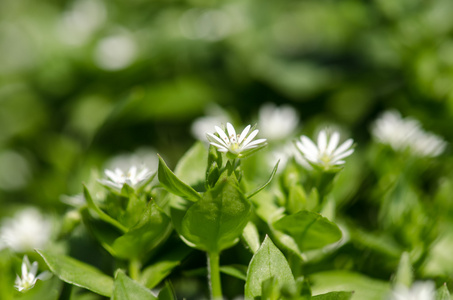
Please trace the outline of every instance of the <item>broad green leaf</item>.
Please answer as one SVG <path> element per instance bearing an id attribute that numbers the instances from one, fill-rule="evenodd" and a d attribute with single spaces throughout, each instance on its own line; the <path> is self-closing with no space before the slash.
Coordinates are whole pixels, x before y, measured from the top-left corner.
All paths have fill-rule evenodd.
<path id="1" fill-rule="evenodd" d="M 308 211 L 299 211 L 301 212 L 286 216 L 274 223 L 275 228 L 291 236 L 295 241 L 301 251 L 321 248 L 332 243 L 336 242 L 341 239 L 342 235 L 340 230 L 337 225 L 331 222 L 319 214 Z"/>
<path id="2" fill-rule="evenodd" d="M 112 295 L 113 287 L 113 278 L 106 275 L 94 267 L 67 256 L 46 251 L 40 250 L 36 250 L 42 257 L 52 272 L 62 280 L 66 282 L 92 291 L 98 294 L 109 297 Z"/>
<path id="3" fill-rule="evenodd" d="M 446 285 L 446 283 L 444 283 L 437 291 L 436 296 L 436 300 L 451 300 L 451 297 L 448 289 Z"/>
<path id="4" fill-rule="evenodd" d="M 189 208 L 182 221 L 181 235 L 190 246 L 209 252 L 219 252 L 224 249 L 230 247 L 236 243 L 248 221 L 250 210 L 250 204 L 232 177 L 221 181 L 212 189 L 203 194 L 203 198 L 194 204 Z"/>
<path id="5" fill-rule="evenodd" d="M 127 232 L 129 228 L 127 228 L 116 220 L 111 217 L 101 210 L 96 204 L 93 200 L 86 186 L 84 185 L 83 184 L 84 196 L 85 198 L 89 207 L 97 213 L 100 219 L 114 226 L 123 232 Z"/>
<path id="6" fill-rule="evenodd" d="M 353 298 L 354 292 L 350 291 L 351 292 L 346 292 L 343 291 L 339 292 L 332 292 L 315 296 L 314 296 L 310 299 L 317 300 L 348 300 Z"/>
<path id="7" fill-rule="evenodd" d="M 144 287 L 140 284 L 127 276 L 122 270 L 118 270 L 116 273 L 114 284 L 113 294 L 111 298 L 113 300 L 133 300 L 137 299 L 144 300 L 157 300 L 157 298 L 152 294 L 150 290 Z"/>
<path id="8" fill-rule="evenodd" d="M 277 300 L 281 299 L 280 287 L 277 280 L 273 277 L 263 280 L 262 285 L 261 294 L 261 299 L 272 300 Z"/>
<path id="9" fill-rule="evenodd" d="M 247 197 L 248 198 L 250 198 L 257 194 L 262 190 L 268 185 L 270 184 L 275 175 L 277 171 L 278 167 L 280 161 L 278 161 L 274 167 L 269 178 L 263 185 L 259 187 L 254 191 L 248 194 Z"/>
<path id="10" fill-rule="evenodd" d="M 165 163 L 163 159 L 159 155 L 158 177 L 159 181 L 167 190 L 173 194 L 195 202 L 201 199 L 201 195 L 193 189 L 193 188 L 182 181 L 171 171 Z"/>
<path id="11" fill-rule="evenodd" d="M 160 300 L 177 300 L 175 292 L 173 287 L 169 280 L 167 281 L 164 286 L 159 293 L 158 298 Z"/>
<path id="12" fill-rule="evenodd" d="M 370 278 L 362 274 L 346 271 L 327 271 L 310 275 L 311 286 L 313 295 L 317 295 L 335 291 L 354 291 L 352 299 L 355 300 L 360 300 L 364 299 L 369 300 L 381 300 L 388 296 L 390 285 L 388 282 Z"/>
<path id="13" fill-rule="evenodd" d="M 394 285 L 401 285 L 409 288 L 412 284 L 413 280 L 413 273 L 412 266 L 410 260 L 409 254 L 408 252 L 404 252 L 401 256 L 401 258 L 395 275 L 393 281 Z"/>
<path id="14" fill-rule="evenodd" d="M 234 277 L 245 281 L 246 279 L 247 266 L 241 265 L 230 265 L 226 266 L 222 266 L 220 267 L 220 271 L 223 273 Z"/>
<path id="15" fill-rule="evenodd" d="M 170 218 L 161 211 L 154 202 L 150 202 L 141 219 L 137 225 L 130 229 L 130 231 L 115 240 L 112 247 L 118 257 L 126 259 L 136 258 L 140 258 L 145 255 L 159 244 L 166 239 L 171 231 L 171 225 Z"/>
<path id="16" fill-rule="evenodd" d="M 141 283 L 148 288 L 153 288 L 169 275 L 172 270 L 176 267 L 181 264 L 181 261 L 193 250 L 183 244 L 179 244 L 177 247 L 169 249 L 164 256 L 158 258 L 157 262 L 154 263 L 143 270 L 142 275 L 139 281 Z"/>
<path id="17" fill-rule="evenodd" d="M 254 253 L 259 249 L 260 245 L 260 240 L 258 230 L 253 222 L 248 222 L 243 231 L 242 236 L 243 239 L 247 245 L 250 250 Z"/>
<path id="18" fill-rule="evenodd" d="M 174 174 L 182 181 L 191 186 L 197 186 L 204 187 L 204 184 L 206 172 L 206 166 L 205 164 L 208 158 L 208 154 L 205 145 L 201 142 L 196 142 L 180 159 L 177 164 L 175 168 Z"/>
<path id="19" fill-rule="evenodd" d="M 262 295 L 262 291 L 261 291 L 263 282 L 273 277 L 280 286 L 286 285 L 295 286 L 295 281 L 292 272 L 286 259 L 280 250 L 276 247 L 267 235 L 261 246 L 252 258 L 248 268 L 245 289 L 245 299 L 254 299 Z"/>

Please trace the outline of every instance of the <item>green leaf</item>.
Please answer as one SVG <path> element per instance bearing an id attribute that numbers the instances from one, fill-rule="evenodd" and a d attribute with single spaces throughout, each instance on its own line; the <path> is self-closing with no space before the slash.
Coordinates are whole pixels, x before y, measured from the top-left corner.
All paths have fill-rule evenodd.
<path id="1" fill-rule="evenodd" d="M 170 281 L 166 281 L 165 285 L 159 293 L 158 298 L 160 300 L 177 300 L 175 292 L 173 287 Z"/>
<path id="2" fill-rule="evenodd" d="M 307 196 L 304 190 L 300 185 L 296 184 L 293 184 L 289 189 L 289 194 L 286 205 L 286 208 L 289 213 L 295 213 L 304 209 L 306 209 L 307 205 Z"/>
<path id="3" fill-rule="evenodd" d="M 128 228 L 127 228 L 116 220 L 111 217 L 101 210 L 96 204 L 93 200 L 86 186 L 84 185 L 83 184 L 84 196 L 85 198 L 89 207 L 97 213 L 100 219 L 114 226 L 120 230 L 124 233 L 128 231 Z"/>
<path id="4" fill-rule="evenodd" d="M 260 241 L 259 234 L 258 230 L 253 222 L 248 222 L 243 231 L 242 236 L 243 239 L 247 245 L 250 250 L 254 253 L 259 249 L 260 245 Z"/>
<path id="5" fill-rule="evenodd" d="M 208 158 L 208 154 L 205 145 L 201 142 L 196 142 L 179 160 L 175 168 L 174 174 L 182 181 L 191 186 L 197 186 L 204 187 L 206 168 L 205 162 L 206 162 Z"/>
<path id="6" fill-rule="evenodd" d="M 217 253 L 224 249 L 230 247 L 236 243 L 248 221 L 250 210 L 250 204 L 238 187 L 236 181 L 231 178 L 220 180 L 213 189 L 209 190 L 204 194 L 202 199 L 195 203 L 189 208 L 182 221 L 181 235 L 190 246 L 209 252 Z"/>
<path id="7" fill-rule="evenodd" d="M 261 288 L 262 294 L 261 299 L 272 300 L 276 300 L 281 299 L 280 287 L 277 280 L 273 277 L 267 279 L 262 282 L 262 290 Z"/>
<path id="8" fill-rule="evenodd" d="M 192 187 L 186 184 L 177 177 L 168 167 L 165 163 L 163 159 L 159 156 L 158 177 L 160 182 L 169 192 L 173 194 L 195 202 L 201 199 L 201 197 L 199 193 L 195 191 Z"/>
<path id="9" fill-rule="evenodd" d="M 153 288 L 169 275 L 171 271 L 177 266 L 181 264 L 181 261 L 193 250 L 182 244 L 181 244 L 176 247 L 166 251 L 166 255 L 159 257 L 157 262 L 149 266 L 143 270 L 142 275 L 139 281 L 141 283 L 148 288 Z"/>
<path id="10" fill-rule="evenodd" d="M 275 175 L 277 171 L 280 160 L 279 160 L 274 167 L 269 178 L 263 185 L 247 195 L 247 198 L 250 198 L 257 194 L 262 190 L 268 185 L 270 184 Z"/>
<path id="11" fill-rule="evenodd" d="M 220 267 L 220 271 L 223 273 L 231 276 L 245 281 L 246 279 L 247 266 L 241 265 L 231 265 L 227 266 L 222 266 Z"/>
<path id="12" fill-rule="evenodd" d="M 40 250 L 36 250 L 42 257 L 52 272 L 62 280 L 66 282 L 92 291 L 98 294 L 109 297 L 112 295 L 113 287 L 113 278 L 106 275 L 94 267 L 67 256 L 46 251 Z"/>
<path id="13" fill-rule="evenodd" d="M 310 275 L 310 280 L 312 283 L 312 291 L 313 295 L 325 294 L 325 293 L 342 290 L 350 291 L 354 291 L 353 299 L 381 300 L 386 298 L 390 290 L 390 283 L 383 281 L 369 278 L 364 275 L 347 271 L 327 271 Z"/>
<path id="14" fill-rule="evenodd" d="M 295 286 L 295 281 L 292 272 L 286 259 L 280 250 L 276 247 L 267 235 L 258 251 L 253 256 L 248 268 L 245 289 L 245 299 L 254 299 L 262 295 L 262 283 L 269 279 L 274 278 L 280 286 L 286 285 Z"/>
<path id="15" fill-rule="evenodd" d="M 157 300 L 157 298 L 152 294 L 150 290 L 144 287 L 137 282 L 128 277 L 122 270 L 118 270 L 115 277 L 113 294 L 111 298 L 113 300 L 133 300 L 137 299 L 144 300 Z"/>
<path id="16" fill-rule="evenodd" d="M 338 226 L 319 214 L 308 211 L 301 211 L 299 212 L 282 218 L 273 224 L 275 228 L 291 236 L 295 241 L 301 251 L 321 248 L 332 243 L 336 242 L 341 239 L 342 234 Z"/>
<path id="17" fill-rule="evenodd" d="M 170 218 L 161 211 L 154 202 L 150 202 L 141 219 L 137 225 L 130 229 L 130 231 L 115 240 L 112 247 L 116 254 L 116 256 L 124 259 L 141 258 L 167 238 L 171 231 L 171 223 Z"/>
<path id="18" fill-rule="evenodd" d="M 351 292 L 347 292 L 341 291 L 343 292 L 332 292 L 315 296 L 314 296 L 310 299 L 315 300 L 347 300 L 351 299 L 354 294 L 354 292 L 350 291 Z"/>
<path id="19" fill-rule="evenodd" d="M 400 285 L 404 286 L 408 288 L 412 285 L 413 279 L 413 275 L 412 266 L 410 260 L 409 254 L 408 252 L 404 252 L 401 256 L 397 271 L 393 280 L 394 285 Z"/>
<path id="20" fill-rule="evenodd" d="M 446 285 L 446 283 L 444 283 L 437 291 L 436 296 L 436 300 L 451 300 L 451 297 L 448 289 Z"/>

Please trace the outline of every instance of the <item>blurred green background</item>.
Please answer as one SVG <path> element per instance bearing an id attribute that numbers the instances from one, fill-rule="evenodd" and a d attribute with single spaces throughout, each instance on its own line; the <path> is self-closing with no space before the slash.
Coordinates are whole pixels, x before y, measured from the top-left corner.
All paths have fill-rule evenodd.
<path id="1" fill-rule="evenodd" d="M 370 141 L 369 125 L 381 111 L 394 108 L 421 121 L 426 129 L 442 136 L 448 141 L 452 140 L 451 122 L 453 115 L 453 17 L 453 2 L 449 0 L 375 0 L 369 1 L 347 0 L 211 1 L 199 0 L 147 1 L 141 0 L 119 1 L 85 0 L 61 1 L 1 0 L 0 5 L 0 195 L 1 215 L 5 216 L 18 206 L 28 203 L 60 213 L 67 207 L 60 200 L 61 195 L 80 193 L 82 181 L 87 180 L 93 167 L 102 169 L 110 157 L 146 146 L 162 153 L 172 167 L 195 140 L 190 131 L 190 124 L 215 103 L 234 117 L 236 123 L 254 123 L 262 103 L 290 104 L 299 111 L 304 134 L 322 123 L 338 124 L 350 133 L 360 149 Z"/>

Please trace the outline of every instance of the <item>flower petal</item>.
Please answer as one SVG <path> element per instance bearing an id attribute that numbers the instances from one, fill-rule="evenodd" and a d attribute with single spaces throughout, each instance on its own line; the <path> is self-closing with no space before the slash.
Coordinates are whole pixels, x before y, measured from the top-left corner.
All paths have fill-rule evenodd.
<path id="1" fill-rule="evenodd" d="M 228 122 L 227 125 L 227 129 L 229 138 L 232 143 L 236 143 L 237 141 L 236 131 L 235 130 L 231 123 Z"/>
<path id="2" fill-rule="evenodd" d="M 257 134 L 258 134 L 259 130 L 258 131 L 257 129 L 253 131 L 245 140 L 242 144 L 242 148 L 246 148 L 249 143 L 254 139 Z"/>
<path id="3" fill-rule="evenodd" d="M 326 153 L 330 155 L 335 149 L 338 145 L 340 137 L 340 136 L 338 132 L 334 132 L 331 136 L 327 147 L 326 149 Z"/>
<path id="4" fill-rule="evenodd" d="M 247 125 L 249 126 L 245 127 L 241 134 L 239 138 L 238 143 L 241 144 L 241 143 L 247 135 L 251 127 L 251 125 Z"/>
<path id="5" fill-rule="evenodd" d="M 353 140 L 352 139 L 348 139 L 341 145 L 337 148 L 333 154 L 335 156 L 339 155 L 343 152 L 345 151 L 352 146 L 353 142 Z"/>

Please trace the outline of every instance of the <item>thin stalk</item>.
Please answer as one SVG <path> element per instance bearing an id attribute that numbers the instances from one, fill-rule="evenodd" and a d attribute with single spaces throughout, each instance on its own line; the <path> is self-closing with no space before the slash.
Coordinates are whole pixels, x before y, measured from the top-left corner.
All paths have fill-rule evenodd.
<path id="1" fill-rule="evenodd" d="M 58 300 L 69 300 L 71 299 L 72 289 L 72 285 L 65 282 L 63 284 L 62 290 L 59 296 Z"/>
<path id="2" fill-rule="evenodd" d="M 136 259 L 132 259 L 129 263 L 129 275 L 132 279 L 137 280 L 139 279 L 140 275 L 140 269 L 141 265 L 140 261 Z"/>
<path id="3" fill-rule="evenodd" d="M 223 299 L 221 285 L 220 277 L 219 258 L 219 253 L 215 252 L 206 253 L 208 254 L 208 265 L 209 277 L 211 293 L 211 299 L 214 300 L 219 300 Z"/>

